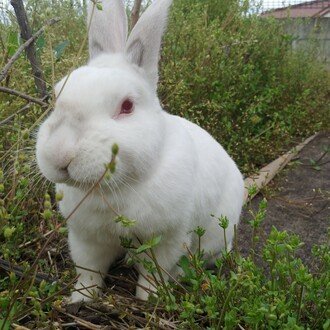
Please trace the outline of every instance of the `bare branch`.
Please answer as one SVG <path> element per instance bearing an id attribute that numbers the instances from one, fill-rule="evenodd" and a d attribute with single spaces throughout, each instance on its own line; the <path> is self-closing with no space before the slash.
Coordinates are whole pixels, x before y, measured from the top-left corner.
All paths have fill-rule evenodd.
<path id="1" fill-rule="evenodd" d="M 49 26 L 53 25 L 59 21 L 59 19 L 51 19 L 38 31 L 30 38 L 23 44 L 19 47 L 15 54 L 13 55 L 5 66 L 0 73 L 0 82 L 4 80 L 10 69 L 15 62 L 20 56 L 23 51 L 27 48 L 44 32 L 46 27 Z"/>
<path id="2" fill-rule="evenodd" d="M 34 77 L 35 83 L 40 95 L 43 97 L 47 95 L 47 90 L 43 72 L 41 68 L 41 64 L 39 60 L 36 55 L 36 48 L 33 42 L 26 48 L 26 54 L 31 64 L 32 70 Z M 21 36 L 23 40 L 28 41 L 32 36 L 32 34 L 25 9 L 22 0 L 11 0 L 11 5 L 13 6 L 21 32 Z"/>
<path id="3" fill-rule="evenodd" d="M 0 92 L 6 93 L 9 94 L 20 97 L 21 98 L 39 105 L 42 106 L 48 106 L 48 104 L 41 99 L 38 99 L 23 93 L 6 87 L 0 86 Z"/>

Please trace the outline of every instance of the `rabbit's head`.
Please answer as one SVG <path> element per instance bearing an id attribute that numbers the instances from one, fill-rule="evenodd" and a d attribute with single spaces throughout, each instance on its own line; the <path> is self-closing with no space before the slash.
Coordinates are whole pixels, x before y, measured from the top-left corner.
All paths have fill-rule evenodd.
<path id="1" fill-rule="evenodd" d="M 117 160 L 116 175 L 120 183 L 120 177 L 136 179 L 148 173 L 159 160 L 165 133 L 162 111 L 156 93 L 158 77 L 158 62 L 161 39 L 166 23 L 167 13 L 172 0 L 155 0 L 141 17 L 127 40 L 127 20 L 123 0 L 103 0 L 101 11 L 91 2 L 89 9 L 89 39 L 90 61 L 87 66 L 80 67 L 59 82 L 56 87 L 56 101 L 54 110 L 41 126 L 38 133 L 36 151 L 38 164 L 43 174 L 52 182 L 87 186 L 95 183 L 104 174 L 105 164 L 110 163 L 112 144 L 118 143 L 120 150 Z"/>

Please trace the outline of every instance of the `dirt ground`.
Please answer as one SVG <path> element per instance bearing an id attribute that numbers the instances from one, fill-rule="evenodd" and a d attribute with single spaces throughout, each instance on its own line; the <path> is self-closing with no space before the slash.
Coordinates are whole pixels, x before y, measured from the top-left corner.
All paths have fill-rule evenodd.
<path id="1" fill-rule="evenodd" d="M 327 242 L 328 238 L 328 228 L 330 224 L 330 131 L 319 135 L 299 153 L 299 155 L 275 178 L 273 182 L 252 201 L 252 209 L 257 210 L 260 200 L 265 197 L 268 201 L 267 214 L 261 228 L 261 240 L 266 238 L 274 225 L 279 230 L 285 230 L 299 235 L 301 239 L 305 244 L 297 255 L 302 258 L 309 267 L 313 268 L 313 264 L 311 256 L 311 248 L 316 244 L 323 244 Z M 243 255 L 247 253 L 251 246 L 251 229 L 247 222 L 251 217 L 248 210 L 244 210 L 238 232 L 238 246 Z"/>

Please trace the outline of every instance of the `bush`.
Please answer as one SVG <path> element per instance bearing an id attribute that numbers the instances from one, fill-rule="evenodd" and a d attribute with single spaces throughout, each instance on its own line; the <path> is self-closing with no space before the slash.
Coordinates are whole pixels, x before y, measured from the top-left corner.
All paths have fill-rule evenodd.
<path id="1" fill-rule="evenodd" d="M 286 34 L 281 23 L 275 20 L 248 15 L 245 6 L 240 6 L 238 1 L 215 0 L 201 1 L 191 1 L 177 0 L 173 8 L 168 31 L 164 45 L 162 58 L 160 94 L 166 108 L 169 112 L 183 116 L 207 129 L 229 152 L 245 172 L 262 165 L 274 158 L 291 144 L 295 142 L 295 138 L 306 136 L 328 124 L 330 119 L 327 102 L 329 94 L 329 76 L 316 61 L 313 53 L 309 51 L 294 53 L 291 49 L 291 37 Z"/>
<path id="2" fill-rule="evenodd" d="M 249 1 L 209 0 L 205 1 L 191 0 L 176 0 L 172 8 L 171 15 L 162 53 L 159 94 L 166 110 L 187 118 L 202 126 L 224 146 L 239 165 L 243 172 L 247 173 L 271 160 L 298 140 L 318 130 L 328 128 L 330 120 L 328 103 L 330 80 L 329 75 L 315 59 L 317 48 L 313 47 L 299 52 L 292 52 L 291 45 L 292 36 L 286 34 L 282 23 L 276 20 L 263 18 L 249 14 Z M 31 0 L 26 3 L 33 30 L 39 29 L 46 20 L 55 17 L 61 17 L 61 22 L 48 29 L 46 35 L 41 37 L 36 45 L 41 56 L 50 92 L 54 81 L 59 80 L 71 69 L 85 63 L 87 59 L 87 48 L 77 58 L 77 54 L 86 33 L 85 22 L 85 12 L 78 1 L 53 1 L 51 6 L 47 1 L 39 2 Z M 22 58 L 15 66 L 8 82 L 11 87 L 27 92 L 34 92 L 34 83 L 28 62 Z M 12 23 L 2 27 L 2 38 L 8 46 L 3 51 L 3 63 L 8 57 L 8 51 L 13 51 L 17 45 L 18 28 L 13 18 Z M 8 96 L 1 95 L 4 100 L 1 107 L 2 113 L 6 116 L 16 111 L 20 103 Z M 35 121 L 41 112 L 37 112 L 24 119 L 23 126 Z M 51 50 L 55 51 L 55 59 L 51 55 Z"/>

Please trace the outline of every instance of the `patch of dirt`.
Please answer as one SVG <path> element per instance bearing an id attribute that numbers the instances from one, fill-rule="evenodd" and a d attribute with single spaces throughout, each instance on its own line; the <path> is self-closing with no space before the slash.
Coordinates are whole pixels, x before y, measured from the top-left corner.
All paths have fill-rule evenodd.
<path id="1" fill-rule="evenodd" d="M 266 217 L 261 227 L 261 241 L 267 238 L 273 225 L 279 230 L 285 230 L 291 233 L 299 234 L 300 240 L 306 244 L 299 251 L 297 255 L 304 260 L 305 264 L 313 269 L 314 267 L 312 260 L 311 250 L 314 245 L 327 243 L 328 237 L 328 228 L 330 224 L 330 149 L 330 132 L 321 134 L 305 147 L 295 159 L 274 181 L 271 185 L 271 195 L 268 200 L 268 204 Z M 246 255 L 251 247 L 252 230 L 250 226 L 247 222 L 252 218 L 247 210 L 244 210 L 238 232 L 238 246 L 243 255 Z M 252 209 L 257 210 L 259 204 L 263 197 L 261 192 L 252 202 Z"/>

